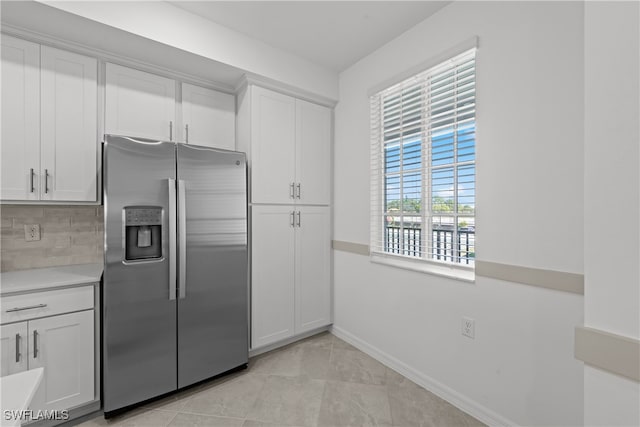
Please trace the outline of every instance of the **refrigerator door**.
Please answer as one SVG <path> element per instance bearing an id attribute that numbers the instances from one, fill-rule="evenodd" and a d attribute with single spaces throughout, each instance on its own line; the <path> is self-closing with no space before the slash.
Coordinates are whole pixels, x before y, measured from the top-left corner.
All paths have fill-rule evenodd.
<path id="1" fill-rule="evenodd" d="M 178 230 L 187 231 L 179 236 L 178 327 L 178 387 L 184 387 L 239 366 L 248 363 L 248 273 L 247 228 L 246 163 L 244 154 L 240 153 L 182 144 L 177 145 L 178 182 Z"/>
<path id="2" fill-rule="evenodd" d="M 105 413 L 175 390 L 177 386 L 176 311 L 175 281 L 170 281 L 170 276 L 175 274 L 171 235 L 175 230 L 175 214 L 169 210 L 176 200 L 169 195 L 175 192 L 175 144 L 108 135 L 104 147 L 103 168 L 105 231 L 105 267 L 102 290 L 103 312 L 103 400 Z M 126 251 L 127 242 L 133 242 L 133 256 Z"/>

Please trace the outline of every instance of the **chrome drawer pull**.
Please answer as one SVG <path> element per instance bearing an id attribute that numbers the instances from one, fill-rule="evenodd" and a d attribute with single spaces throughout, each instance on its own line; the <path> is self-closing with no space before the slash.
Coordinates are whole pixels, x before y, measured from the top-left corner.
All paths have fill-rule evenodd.
<path id="1" fill-rule="evenodd" d="M 6 310 L 7 313 L 11 312 L 15 312 L 25 310 L 41 308 L 47 307 L 47 304 L 39 304 L 37 305 L 30 306 L 24 307 L 17 307 L 10 309 Z"/>

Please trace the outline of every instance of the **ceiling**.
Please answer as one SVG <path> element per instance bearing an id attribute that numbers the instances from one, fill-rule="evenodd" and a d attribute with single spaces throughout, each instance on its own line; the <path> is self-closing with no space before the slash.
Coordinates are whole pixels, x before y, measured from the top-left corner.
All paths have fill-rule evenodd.
<path id="1" fill-rule="evenodd" d="M 433 14 L 450 2 L 446 1 L 169 1 L 172 5 L 234 30 L 301 57 L 326 68 L 339 72 L 344 70 L 375 50 Z"/>

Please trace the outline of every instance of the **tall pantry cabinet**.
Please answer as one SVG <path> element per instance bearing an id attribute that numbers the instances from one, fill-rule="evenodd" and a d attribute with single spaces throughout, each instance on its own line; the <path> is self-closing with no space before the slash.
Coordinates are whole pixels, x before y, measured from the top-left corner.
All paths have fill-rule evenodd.
<path id="1" fill-rule="evenodd" d="M 330 108 L 250 84 L 238 96 L 237 138 L 239 150 L 247 152 L 250 175 L 250 210 L 252 233 L 251 251 L 252 303 L 252 331 L 251 348 L 256 349 L 331 324 L 330 199 L 330 167 L 332 112 Z"/>

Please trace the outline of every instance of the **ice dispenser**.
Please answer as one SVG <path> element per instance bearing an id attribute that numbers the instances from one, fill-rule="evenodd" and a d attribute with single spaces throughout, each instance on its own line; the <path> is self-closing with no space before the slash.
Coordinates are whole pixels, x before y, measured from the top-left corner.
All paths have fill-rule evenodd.
<path id="1" fill-rule="evenodd" d="M 131 261 L 156 259 L 162 257 L 162 207 L 138 206 L 124 208 L 125 234 L 125 261 Z"/>

